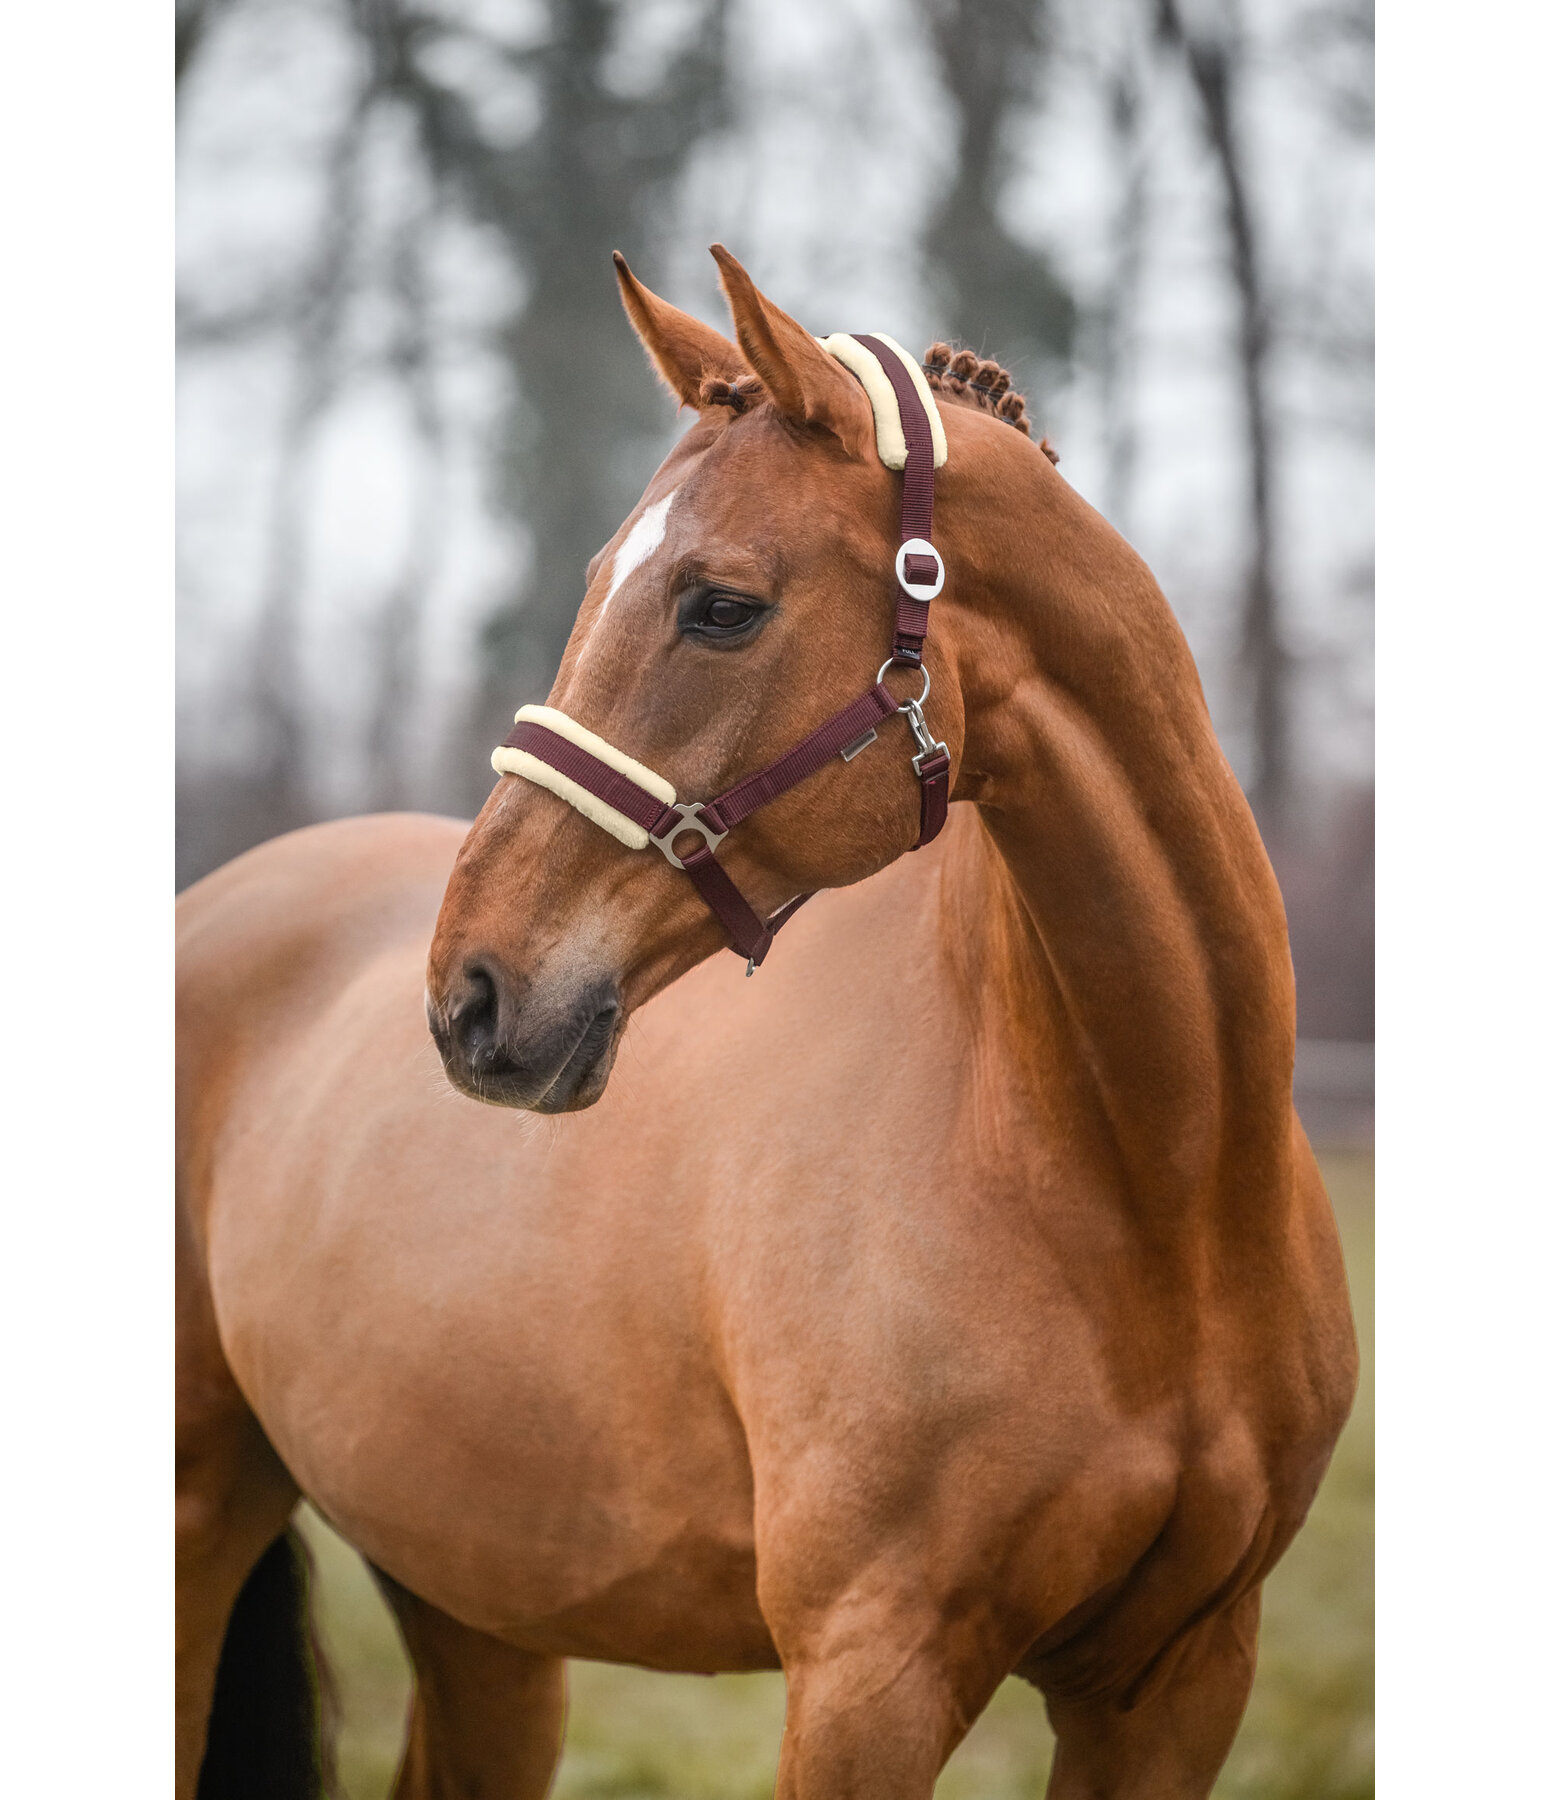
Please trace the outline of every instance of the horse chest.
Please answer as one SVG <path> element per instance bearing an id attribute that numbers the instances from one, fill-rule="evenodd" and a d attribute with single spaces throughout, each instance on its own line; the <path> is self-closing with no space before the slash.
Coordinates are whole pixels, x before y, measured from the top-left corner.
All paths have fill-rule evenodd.
<path id="1" fill-rule="evenodd" d="M 859 1566 L 883 1543 L 949 1571 L 993 1565 L 992 1585 L 1027 1588 L 1052 1618 L 1122 1571 L 1165 1516 L 1174 1471 L 1158 1442 L 1159 1389 L 1179 1373 L 1164 1302 L 1144 1292 L 1121 1231 L 1110 1244 L 1086 1195 L 1059 1200 L 1038 1171 L 1011 1197 L 941 1148 L 918 1163 L 936 1176 L 899 1184 L 858 1173 L 838 1181 L 816 1141 L 772 1158 L 775 1130 L 747 1134 L 759 1157 L 708 1169 L 673 1142 L 619 1158 L 604 1112 L 548 1144 L 508 1116 L 459 1105 L 373 1113 L 363 1091 L 358 1136 L 307 1152 L 313 1183 L 232 1189 L 221 1200 L 211 1263 L 233 1365 L 288 1466 L 346 1536 L 399 1581 L 459 1617 L 538 1649 L 688 1668 L 766 1667 L 774 1655 L 757 1585 L 819 1542 Z"/>

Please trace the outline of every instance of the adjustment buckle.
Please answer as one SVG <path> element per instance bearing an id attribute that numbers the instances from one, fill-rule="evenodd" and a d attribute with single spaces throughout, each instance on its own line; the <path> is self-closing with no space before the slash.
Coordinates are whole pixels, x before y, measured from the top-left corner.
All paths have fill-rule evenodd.
<path id="1" fill-rule="evenodd" d="M 906 540 L 900 546 L 896 555 L 895 571 L 898 583 L 905 593 L 918 601 L 929 602 L 939 594 L 945 584 L 945 563 L 939 551 L 927 540 L 919 537 Z M 936 565 L 934 579 L 924 582 L 906 580 L 906 567 L 908 557 L 931 557 Z"/>
<path id="2" fill-rule="evenodd" d="M 648 834 L 649 841 L 658 847 L 671 865 L 681 870 L 686 866 L 671 847 L 678 834 L 687 827 L 699 832 L 709 850 L 713 852 L 726 836 L 727 831 L 717 832 L 698 817 L 708 803 L 694 803 L 677 802 L 672 809 L 679 815 L 679 820 L 660 835 Z"/>

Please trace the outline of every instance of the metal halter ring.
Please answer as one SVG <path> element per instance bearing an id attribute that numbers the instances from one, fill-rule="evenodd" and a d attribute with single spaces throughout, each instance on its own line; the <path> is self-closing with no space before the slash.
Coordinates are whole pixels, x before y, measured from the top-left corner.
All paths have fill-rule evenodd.
<path id="1" fill-rule="evenodd" d="M 945 582 L 945 563 L 939 551 L 927 540 L 918 537 L 909 539 L 902 543 L 896 555 L 895 571 L 898 583 L 905 592 L 918 601 L 929 602 L 939 594 Z M 914 582 L 907 580 L 905 575 L 906 557 L 912 555 L 925 555 L 935 559 L 936 573 L 934 582 Z"/>
<path id="2" fill-rule="evenodd" d="M 879 669 L 876 679 L 876 684 L 881 684 L 884 674 L 897 662 L 906 667 L 915 666 L 922 675 L 925 683 L 922 693 L 915 699 L 901 704 L 901 709 L 911 706 L 918 707 L 923 706 L 931 691 L 931 679 L 929 671 L 923 662 L 918 665 L 903 664 L 899 658 L 890 656 Z"/>
<path id="3" fill-rule="evenodd" d="M 687 828 L 692 828 L 701 834 L 707 847 L 713 852 L 728 833 L 715 831 L 698 817 L 706 803 L 695 802 L 691 803 L 677 802 L 674 807 L 680 818 L 661 835 L 648 834 L 649 841 L 657 846 L 674 868 L 683 869 L 684 864 L 670 847 L 680 832 Z"/>

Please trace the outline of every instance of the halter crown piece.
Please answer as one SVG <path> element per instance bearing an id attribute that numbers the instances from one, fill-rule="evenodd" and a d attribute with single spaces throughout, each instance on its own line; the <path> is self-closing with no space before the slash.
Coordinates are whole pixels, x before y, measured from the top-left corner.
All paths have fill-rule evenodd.
<path id="1" fill-rule="evenodd" d="M 811 895 L 799 895 L 764 922 L 718 863 L 714 851 L 733 827 L 840 755 L 847 762 L 875 739 L 878 726 L 897 713 L 905 717 L 917 750 L 910 760 L 920 782 L 920 825 L 915 850 L 932 841 L 946 821 L 951 753 L 927 729 L 922 708 L 931 686 L 922 659 L 931 602 L 945 585 L 945 564 L 931 541 L 935 469 L 946 463 L 946 441 L 935 400 L 917 363 L 892 338 L 880 333 L 858 336 L 838 334 L 817 341 L 860 380 L 873 409 L 879 457 L 886 467 L 902 471 L 901 542 L 895 561 L 897 591 L 892 651 L 871 688 L 771 764 L 708 802 L 680 802 L 671 783 L 554 707 L 529 705 L 518 710 L 514 730 L 490 758 L 496 772 L 520 776 L 554 793 L 631 850 L 654 847 L 691 878 L 736 953 L 747 958 L 749 975 L 763 962 L 776 933 Z M 925 683 L 918 698 L 897 702 L 881 683 L 893 664 L 920 669 Z M 680 858 L 674 843 L 686 830 L 698 834 L 697 846 Z"/>

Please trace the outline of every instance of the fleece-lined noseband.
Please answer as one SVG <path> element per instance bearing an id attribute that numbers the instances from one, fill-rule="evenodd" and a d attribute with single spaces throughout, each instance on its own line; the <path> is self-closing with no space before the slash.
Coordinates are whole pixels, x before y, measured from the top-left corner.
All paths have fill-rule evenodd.
<path id="1" fill-rule="evenodd" d="M 873 409 L 879 457 L 887 468 L 903 471 L 900 543 L 894 566 L 898 584 L 892 651 L 871 688 L 774 762 L 708 802 L 681 802 L 670 782 L 553 707 L 529 705 L 518 711 L 514 730 L 490 759 L 497 772 L 518 775 L 548 789 L 631 849 L 654 847 L 691 878 L 737 953 L 747 958 L 749 975 L 763 961 L 776 933 L 811 895 L 799 895 L 764 922 L 733 883 L 713 852 L 733 827 L 840 755 L 848 762 L 875 739 L 878 726 L 897 713 L 905 717 L 917 749 L 911 761 L 922 789 L 917 849 L 935 838 L 946 819 L 951 754 L 926 727 L 922 707 L 931 687 L 922 659 L 931 603 L 945 583 L 945 564 L 930 540 L 935 470 L 946 462 L 946 440 L 934 398 L 917 363 L 891 338 L 879 333 L 853 337 L 840 333 L 819 342 L 860 380 Z M 925 683 L 918 698 L 897 702 L 882 685 L 882 677 L 893 664 L 920 669 Z M 698 833 L 698 846 L 680 859 L 673 844 L 686 829 Z"/>

